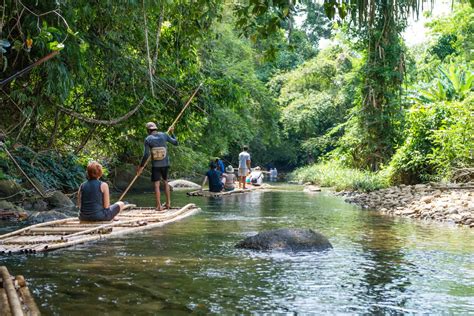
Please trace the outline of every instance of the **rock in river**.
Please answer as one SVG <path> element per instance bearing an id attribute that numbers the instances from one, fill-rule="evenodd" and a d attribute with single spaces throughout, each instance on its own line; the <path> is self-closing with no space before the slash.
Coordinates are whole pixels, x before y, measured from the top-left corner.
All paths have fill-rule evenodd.
<path id="1" fill-rule="evenodd" d="M 74 203 L 63 193 L 59 191 L 54 191 L 47 199 L 48 203 L 53 207 L 60 208 L 65 210 L 69 210 L 74 208 Z"/>
<path id="2" fill-rule="evenodd" d="M 305 187 L 303 191 L 307 193 L 321 192 L 321 188 L 317 186 L 313 185 L 309 185 Z"/>
<path id="3" fill-rule="evenodd" d="M 310 229 L 278 229 L 262 232 L 256 235 L 247 238 L 236 245 L 237 248 L 241 248 L 257 250 L 273 250 L 302 251 L 320 251 L 333 248 L 331 244 L 327 238 L 321 234 Z"/>
<path id="4" fill-rule="evenodd" d="M 179 180 L 174 180 L 169 182 L 169 185 L 175 189 L 200 189 L 201 187 L 201 186 L 193 182 L 181 179 L 177 179 Z"/>

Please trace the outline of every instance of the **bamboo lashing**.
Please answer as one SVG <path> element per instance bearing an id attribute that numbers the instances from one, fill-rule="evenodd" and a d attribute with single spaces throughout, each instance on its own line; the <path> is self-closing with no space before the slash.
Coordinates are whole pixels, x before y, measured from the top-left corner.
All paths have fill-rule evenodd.
<path id="1" fill-rule="evenodd" d="M 200 83 L 200 84 L 193 93 L 181 111 L 176 118 L 172 123 L 168 129 L 167 132 L 168 133 L 174 128 L 177 123 L 184 113 L 187 108 L 191 103 L 191 102 L 201 87 L 202 87 L 203 83 Z M 121 201 L 123 199 L 137 179 L 140 175 L 138 172 L 137 173 L 117 201 Z M 151 154 L 146 161 L 143 167 L 147 165 L 150 160 Z"/>

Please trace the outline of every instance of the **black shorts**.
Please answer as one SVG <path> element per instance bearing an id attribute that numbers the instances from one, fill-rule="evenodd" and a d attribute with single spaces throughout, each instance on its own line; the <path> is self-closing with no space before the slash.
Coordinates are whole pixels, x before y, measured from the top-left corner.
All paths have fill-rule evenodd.
<path id="1" fill-rule="evenodd" d="M 168 175 L 169 167 L 152 167 L 151 181 L 154 182 L 162 180 L 168 181 Z"/>

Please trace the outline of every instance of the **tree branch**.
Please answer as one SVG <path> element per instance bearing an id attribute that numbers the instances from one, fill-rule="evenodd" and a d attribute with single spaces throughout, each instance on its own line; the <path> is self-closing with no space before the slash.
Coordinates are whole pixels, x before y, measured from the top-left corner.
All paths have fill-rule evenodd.
<path id="1" fill-rule="evenodd" d="M 127 119 L 137 112 L 142 105 L 145 99 L 145 97 L 143 97 L 139 103 L 134 109 L 127 113 L 123 116 L 115 119 L 109 120 L 100 120 L 84 116 L 81 114 L 68 109 L 61 106 L 58 106 L 59 110 L 76 118 L 80 120 L 91 124 L 104 125 L 112 126 L 117 124 Z"/>

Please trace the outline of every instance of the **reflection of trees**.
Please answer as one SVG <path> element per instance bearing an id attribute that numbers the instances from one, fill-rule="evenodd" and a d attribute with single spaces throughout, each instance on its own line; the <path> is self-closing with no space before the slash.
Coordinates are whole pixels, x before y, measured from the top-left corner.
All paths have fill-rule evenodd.
<path id="1" fill-rule="evenodd" d="M 360 231 L 363 232 L 363 237 L 356 241 L 360 244 L 363 251 L 363 256 L 366 261 L 360 268 L 360 286 L 362 290 L 357 292 L 357 296 L 363 301 L 370 300 L 370 307 L 369 312 L 377 314 L 394 313 L 393 309 L 382 306 L 387 305 L 400 307 L 404 307 L 406 303 L 406 297 L 401 295 L 411 283 L 407 275 L 407 266 L 411 264 L 406 261 L 402 249 L 404 245 L 402 240 L 398 237 L 398 233 L 393 219 L 373 213 L 360 213 L 364 218 Z"/>

